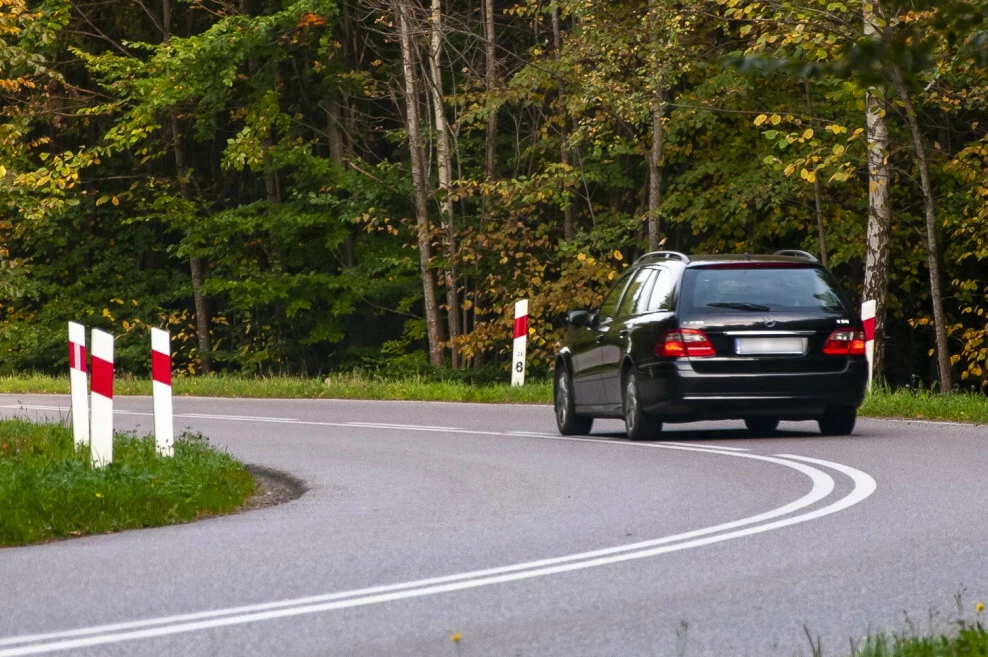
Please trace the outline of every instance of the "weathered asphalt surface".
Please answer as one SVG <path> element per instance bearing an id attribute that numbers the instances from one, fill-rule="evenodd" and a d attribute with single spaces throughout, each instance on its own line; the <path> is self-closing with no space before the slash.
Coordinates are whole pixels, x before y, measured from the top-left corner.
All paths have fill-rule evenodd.
<path id="1" fill-rule="evenodd" d="M 393 402 L 182 399 L 176 399 L 177 427 L 200 431 L 244 461 L 289 471 L 311 487 L 302 498 L 281 506 L 179 526 L 82 538 L 26 548 L 0 549 L 0 657 L 24 654 L 135 656 L 391 656 L 754 656 L 811 654 L 807 630 L 828 655 L 848 655 L 850 643 L 870 630 L 947 629 L 959 611 L 971 618 L 977 601 L 988 601 L 988 427 L 861 420 L 854 438 L 822 438 L 811 423 L 785 424 L 778 438 L 749 439 L 738 423 L 675 425 L 657 443 L 638 445 L 622 440 L 618 422 L 600 422 L 592 439 L 556 439 L 551 408 Z M 67 397 L 0 396 L 0 415 L 66 417 Z M 150 398 L 117 398 L 118 428 L 152 430 Z M 803 500 L 773 517 L 749 519 Z M 666 537 L 637 549 L 620 547 Z"/>

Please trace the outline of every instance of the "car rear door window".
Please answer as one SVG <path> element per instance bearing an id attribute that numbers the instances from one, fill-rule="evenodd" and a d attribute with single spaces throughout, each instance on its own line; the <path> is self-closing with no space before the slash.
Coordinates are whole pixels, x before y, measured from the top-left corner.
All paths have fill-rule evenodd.
<path id="1" fill-rule="evenodd" d="M 648 297 L 646 310 L 650 312 L 665 311 L 669 311 L 673 309 L 676 280 L 676 276 L 669 270 L 663 268 L 658 270 L 658 278 L 652 288 Z"/>

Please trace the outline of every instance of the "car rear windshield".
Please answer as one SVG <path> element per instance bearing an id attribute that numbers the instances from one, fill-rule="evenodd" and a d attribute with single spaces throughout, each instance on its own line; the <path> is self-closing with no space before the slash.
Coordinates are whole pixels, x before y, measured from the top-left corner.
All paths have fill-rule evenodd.
<path id="1" fill-rule="evenodd" d="M 795 266 L 788 264 L 757 263 L 752 265 L 736 264 L 690 268 L 686 270 L 681 293 L 680 311 L 684 314 L 708 314 L 713 311 L 738 312 L 817 312 L 821 310 L 831 312 L 847 311 L 842 295 L 826 270 L 811 266 Z"/>

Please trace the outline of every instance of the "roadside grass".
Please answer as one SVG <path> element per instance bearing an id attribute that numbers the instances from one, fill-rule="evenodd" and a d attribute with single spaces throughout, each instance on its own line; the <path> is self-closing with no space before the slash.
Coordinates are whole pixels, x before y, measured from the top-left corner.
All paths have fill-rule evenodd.
<path id="1" fill-rule="evenodd" d="M 212 449 L 204 437 L 187 434 L 176 440 L 174 458 L 164 458 L 157 456 L 153 439 L 117 434 L 114 439 L 114 462 L 103 468 L 92 468 L 88 450 L 75 451 L 71 430 L 63 425 L 33 423 L 20 419 L 0 419 L 0 546 L 24 545 L 57 538 L 179 523 L 208 515 L 228 513 L 243 504 L 253 492 L 254 480 L 243 466 L 228 455 Z"/>
<path id="2" fill-rule="evenodd" d="M 861 415 L 880 417 L 938 420 L 979 423 L 988 423 L 988 397 L 972 392 L 957 392 L 950 394 L 940 394 L 927 390 L 917 390 L 901 389 L 897 390 L 877 389 L 870 393 L 860 411 Z"/>
<path id="3" fill-rule="evenodd" d="M 983 657 L 988 656 L 988 633 L 981 623 L 963 623 L 956 635 L 946 635 L 922 637 L 912 637 L 877 635 L 869 637 L 857 654 L 861 657 Z"/>
<path id="4" fill-rule="evenodd" d="M 323 379 L 296 377 L 251 377 L 222 375 L 191 377 L 176 376 L 173 380 L 174 394 L 181 396 L 267 398 L 318 398 L 546 404 L 552 403 L 552 382 L 532 379 L 523 386 L 513 387 L 507 384 L 475 384 L 468 381 L 423 374 L 396 376 L 370 372 L 353 371 L 333 374 Z M 988 423 L 988 398 L 973 392 L 960 392 L 944 395 L 924 390 L 878 388 L 870 393 L 860 411 L 861 416 Z M 68 394 L 69 388 L 68 377 L 26 374 L 0 377 L 0 393 L 20 394 L 47 393 Z M 114 385 L 115 395 L 151 395 L 151 380 L 124 375 L 117 378 Z"/>
<path id="5" fill-rule="evenodd" d="M 530 381 L 523 386 L 513 387 L 506 383 L 477 385 L 455 379 L 444 380 L 420 374 L 393 377 L 379 374 L 353 371 L 333 374 L 325 378 L 279 377 L 251 377 L 220 375 L 191 377 L 175 376 L 172 380 L 174 394 L 180 396 L 266 398 L 319 398 L 514 403 L 552 403 L 552 384 L 542 381 Z M 69 394 L 69 378 L 35 374 L 0 377 L 0 394 Z M 151 380 L 124 375 L 114 380 L 114 396 L 152 395 Z"/>

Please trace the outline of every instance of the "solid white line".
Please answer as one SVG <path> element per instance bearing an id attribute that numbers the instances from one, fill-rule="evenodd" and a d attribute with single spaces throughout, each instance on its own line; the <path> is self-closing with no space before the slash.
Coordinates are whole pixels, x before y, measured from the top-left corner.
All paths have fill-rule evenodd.
<path id="1" fill-rule="evenodd" d="M 680 445 L 705 448 L 706 449 L 714 448 L 720 450 L 725 450 L 743 452 L 750 451 L 750 448 L 745 448 L 731 447 L 713 444 L 708 445 L 691 443 L 679 442 L 660 442 L 657 444 L 679 446 Z"/>
<path id="2" fill-rule="evenodd" d="M 0 657 L 11 657 L 100 645 L 261 621 L 374 604 L 455 591 L 586 569 L 708 545 L 798 524 L 835 513 L 861 502 L 877 489 L 874 479 L 862 471 L 840 464 L 803 457 L 789 457 L 794 459 L 832 468 L 849 476 L 854 481 L 854 489 L 845 497 L 825 507 L 799 515 L 740 530 L 679 542 L 673 545 L 657 546 L 657 542 L 673 540 L 674 536 L 633 545 L 653 544 L 652 548 L 628 550 L 630 545 L 571 556 L 584 556 L 581 560 L 568 563 L 560 563 L 564 558 L 519 564 L 515 566 L 384 587 L 378 587 L 322 596 L 323 601 L 313 604 L 306 598 L 278 603 L 287 606 L 192 622 L 186 622 L 160 627 L 147 627 L 154 622 L 174 622 L 174 620 L 156 619 L 145 621 L 147 629 L 58 641 L 0 651 Z M 781 459 L 728 453 L 733 456 L 771 461 L 801 470 L 798 463 Z M 109 626 L 74 631 L 90 633 L 111 631 Z M 832 491 L 833 480 L 823 472 L 809 468 L 828 480 Z M 585 557 L 615 550 L 622 552 L 593 558 Z M 21 637 L 21 643 L 29 637 Z"/>
<path id="3" fill-rule="evenodd" d="M 485 583 L 498 583 L 498 577 L 521 579 L 510 574 L 551 569 L 543 574 L 552 574 L 563 564 L 573 564 L 684 541 L 781 517 L 812 505 L 829 496 L 835 488 L 833 478 L 816 468 L 773 457 L 723 452 L 700 448 L 656 447 L 720 455 L 767 462 L 792 468 L 808 476 L 814 485 L 808 494 L 791 503 L 757 515 L 675 535 L 564 556 L 433 578 L 275 602 L 129 622 L 46 634 L 20 636 L 0 640 L 0 646 L 50 641 L 103 633 L 108 639 L 118 635 L 108 633 L 165 625 L 189 628 L 176 631 L 190 631 L 206 627 L 197 622 L 215 622 L 218 617 L 252 618 L 241 622 L 253 622 L 255 616 L 279 609 L 306 608 L 312 605 L 345 605 L 345 600 L 359 600 L 387 596 L 412 597 L 402 594 L 425 588 L 431 591 L 436 587 L 455 586 L 451 590 L 457 590 L 456 583 L 479 580 Z M 45 650 L 61 650 L 99 643 L 75 643 L 86 639 L 45 643 Z M 23 651 L 33 648 L 25 647 L 0 652 L 0 657 L 35 653 Z M 135 635 L 140 633 L 129 632 L 126 636 Z M 341 608 L 330 606 L 325 609 Z"/>
<path id="4" fill-rule="evenodd" d="M 355 426 L 365 426 L 379 428 L 400 428 L 423 429 L 450 430 L 459 431 L 461 428 L 444 426 L 422 425 L 400 424 L 373 422 L 349 422 L 348 425 Z"/>

